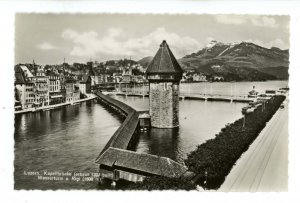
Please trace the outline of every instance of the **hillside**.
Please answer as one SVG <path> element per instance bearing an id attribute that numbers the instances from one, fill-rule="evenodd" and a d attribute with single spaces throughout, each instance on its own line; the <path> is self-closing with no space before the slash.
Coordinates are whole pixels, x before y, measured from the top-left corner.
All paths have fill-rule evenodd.
<path id="1" fill-rule="evenodd" d="M 145 68 L 146 68 L 153 58 L 153 56 L 148 56 L 143 58 L 136 62 L 140 63 L 139 64 Z"/>
<path id="2" fill-rule="evenodd" d="M 238 81 L 243 80 L 263 80 L 284 79 L 288 79 L 289 54 L 288 50 L 281 50 L 281 49 L 272 47 L 271 49 L 265 48 L 249 42 L 233 43 L 223 43 L 215 41 L 211 41 L 207 46 L 195 53 L 185 56 L 181 59 L 179 61 L 185 70 L 193 70 L 207 74 L 212 74 L 222 76 L 228 80 L 234 80 Z"/>

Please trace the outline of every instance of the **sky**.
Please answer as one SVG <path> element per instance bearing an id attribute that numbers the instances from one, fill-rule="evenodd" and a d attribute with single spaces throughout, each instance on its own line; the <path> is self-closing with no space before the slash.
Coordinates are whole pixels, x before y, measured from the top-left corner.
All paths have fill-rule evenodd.
<path id="1" fill-rule="evenodd" d="M 162 40 L 166 40 L 176 58 L 180 58 L 186 55 L 197 51 L 201 49 L 212 40 L 226 43 L 233 42 L 249 41 L 267 48 L 276 47 L 283 49 L 289 49 L 289 16 L 261 15 L 195 15 L 145 14 L 56 14 L 20 13 L 15 15 L 15 63 L 30 63 L 34 60 L 38 64 L 61 64 L 65 58 L 67 63 L 82 62 L 84 63 L 90 60 L 104 61 L 125 58 L 131 58 L 135 60 L 139 60 L 147 56 L 153 56 L 157 51 Z"/>

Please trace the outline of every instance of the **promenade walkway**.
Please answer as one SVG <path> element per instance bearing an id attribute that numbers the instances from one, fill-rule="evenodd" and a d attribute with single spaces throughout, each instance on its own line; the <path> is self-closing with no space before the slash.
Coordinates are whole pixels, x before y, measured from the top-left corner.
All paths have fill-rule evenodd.
<path id="1" fill-rule="evenodd" d="M 82 99 L 72 102 L 67 102 L 58 104 L 50 105 L 34 108 L 30 108 L 18 111 L 15 111 L 15 114 L 19 114 L 24 113 L 33 112 L 49 109 L 57 108 L 63 106 L 74 104 L 80 103 L 85 101 L 92 100 L 96 98 L 96 96 L 91 94 L 88 98 Z"/>
<path id="2" fill-rule="evenodd" d="M 247 151 L 243 154 L 231 171 L 224 182 L 219 191 L 226 192 L 282 192 L 288 190 L 288 103 L 286 103 L 285 109 L 279 109 Z"/>

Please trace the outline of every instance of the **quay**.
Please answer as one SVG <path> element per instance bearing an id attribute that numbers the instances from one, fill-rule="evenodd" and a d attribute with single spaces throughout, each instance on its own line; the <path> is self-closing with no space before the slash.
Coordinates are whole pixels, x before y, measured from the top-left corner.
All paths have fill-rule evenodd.
<path id="1" fill-rule="evenodd" d="M 118 180 L 124 180 L 134 182 L 139 182 L 144 180 L 148 176 L 160 176 L 176 178 L 183 176 L 191 176 L 191 174 L 185 166 L 180 164 L 169 158 L 149 154 L 139 153 L 132 151 L 137 138 L 138 138 L 138 131 L 140 127 L 139 121 L 140 113 L 131 107 L 98 91 L 95 93 L 99 102 L 109 107 L 119 113 L 119 114 L 126 119 L 112 136 L 95 161 L 99 166 L 99 171 L 100 175 L 99 180 L 101 182 L 105 179 L 111 180 L 114 186 Z"/>
<path id="2" fill-rule="evenodd" d="M 26 113 L 42 111 L 55 109 L 56 108 L 69 105 L 73 105 L 80 104 L 82 102 L 83 102 L 95 99 L 97 97 L 94 95 L 90 95 L 90 97 L 82 99 L 72 102 L 58 103 L 60 104 L 49 105 L 40 107 L 24 109 L 24 110 L 15 111 L 15 114 L 19 114 Z"/>
<path id="3" fill-rule="evenodd" d="M 285 107 L 278 110 L 267 124 L 265 128 L 261 131 L 259 135 L 250 146 L 248 150 L 243 154 L 233 167 L 220 188 L 219 191 L 224 192 L 279 192 L 288 191 L 288 124 L 289 104 L 289 100 L 288 96 L 285 102 Z"/>

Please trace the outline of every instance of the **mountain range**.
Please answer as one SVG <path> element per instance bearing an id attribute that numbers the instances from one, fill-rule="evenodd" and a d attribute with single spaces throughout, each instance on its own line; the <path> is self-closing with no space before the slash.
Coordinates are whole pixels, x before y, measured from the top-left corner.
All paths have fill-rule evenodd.
<path id="1" fill-rule="evenodd" d="M 289 76 L 288 74 L 289 60 L 289 50 L 284 50 L 274 47 L 269 49 L 250 42 L 230 43 L 224 43 L 213 40 L 203 48 L 196 52 L 185 56 L 179 59 L 178 60 L 182 67 L 186 71 L 194 71 L 208 75 L 215 75 L 224 77 L 225 80 L 230 81 L 253 81 L 276 80 L 287 80 Z M 153 57 L 148 56 L 138 61 L 141 65 L 145 67 L 149 64 Z"/>

